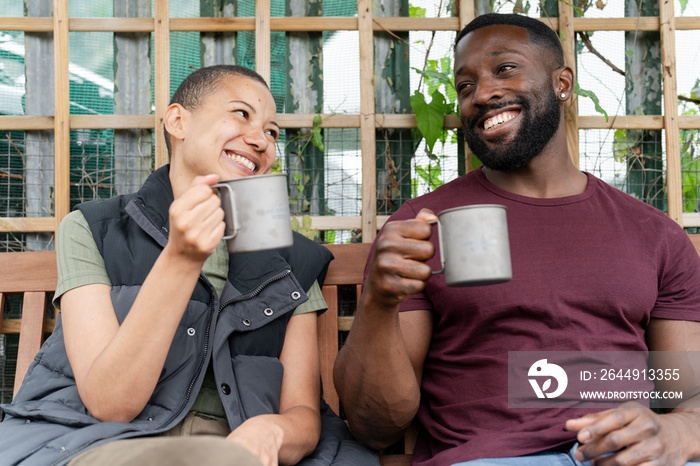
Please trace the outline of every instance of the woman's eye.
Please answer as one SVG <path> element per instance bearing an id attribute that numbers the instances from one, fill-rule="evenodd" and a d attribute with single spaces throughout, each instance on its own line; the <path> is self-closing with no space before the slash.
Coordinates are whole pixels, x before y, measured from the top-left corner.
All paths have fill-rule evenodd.
<path id="1" fill-rule="evenodd" d="M 270 135 L 271 135 L 274 140 L 277 140 L 278 134 L 276 130 L 267 130 L 266 133 Z"/>
<path id="2" fill-rule="evenodd" d="M 238 109 L 240 110 L 235 110 L 234 113 L 236 113 L 240 114 L 243 118 L 247 119 L 249 115 L 247 111 L 246 110 Z"/>

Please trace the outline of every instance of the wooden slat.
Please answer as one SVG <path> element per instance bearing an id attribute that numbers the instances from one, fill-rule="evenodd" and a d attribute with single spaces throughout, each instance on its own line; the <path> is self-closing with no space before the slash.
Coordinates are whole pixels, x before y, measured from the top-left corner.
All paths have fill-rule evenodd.
<path id="1" fill-rule="evenodd" d="M 700 213 L 683 213 L 683 224 L 685 228 L 700 228 Z"/>
<path id="2" fill-rule="evenodd" d="M 565 64 L 569 66 L 572 70 L 576 70 L 576 43 L 574 29 L 574 14 L 573 5 L 568 2 L 559 2 L 559 32 L 562 39 L 562 44 Z M 564 105 L 565 112 L 564 113 L 566 132 L 567 148 L 572 161 L 576 167 L 579 167 L 579 148 L 578 125 L 578 108 L 576 95 L 570 95 Z"/>
<path id="3" fill-rule="evenodd" d="M 57 223 L 55 217 L 39 217 L 35 218 L 21 217 L 2 217 L 0 220 L 0 232 L 22 232 L 26 233 L 43 232 L 54 232 Z"/>
<path id="4" fill-rule="evenodd" d="M 155 119 L 154 115 L 69 115 L 69 123 L 71 129 L 151 129 L 155 127 Z M 53 130 L 55 126 L 53 116 L 12 116 L 2 115 L 0 118 L 0 130 Z"/>
<path id="5" fill-rule="evenodd" d="M 321 127 L 328 128 L 360 128 L 360 114 L 320 114 L 322 120 Z M 313 120 L 317 114 L 277 114 L 276 121 L 283 128 L 313 128 Z"/>
<path id="6" fill-rule="evenodd" d="M 170 18 L 170 31 L 214 32 L 223 31 L 255 31 L 255 17 L 207 17 L 205 18 Z"/>
<path id="7" fill-rule="evenodd" d="M 676 30 L 689 30 L 700 29 L 700 17 L 676 17 Z"/>
<path id="8" fill-rule="evenodd" d="M 345 285 L 358 284 L 362 283 L 364 267 L 369 251 L 371 245 L 368 243 L 351 243 L 353 244 L 330 245 L 325 245 L 333 254 L 335 258 L 330 264 L 328 272 L 324 283 L 330 285 Z"/>
<path id="9" fill-rule="evenodd" d="M 689 237 L 699 255 L 700 255 L 700 234 L 690 234 Z"/>
<path id="10" fill-rule="evenodd" d="M 11 115 L 2 115 L 0 118 L 0 130 L 54 130 L 54 116 L 27 116 L 23 115 L 19 116 Z"/>
<path id="11" fill-rule="evenodd" d="M 52 217 L 31 218 L 25 217 L 0 217 L 0 232 L 16 232 L 20 233 L 47 232 L 54 232 L 56 227 L 56 219 Z M 311 227 L 322 231 L 335 230 L 360 230 L 362 225 L 362 221 L 360 216 L 311 216 Z M 381 228 L 389 217 L 386 215 L 379 215 L 376 220 L 377 222 L 377 228 Z M 296 218 L 301 222 L 301 217 Z"/>
<path id="12" fill-rule="evenodd" d="M 311 228 L 325 231 L 330 230 L 357 230 L 361 229 L 361 216 L 310 216 L 311 222 Z M 385 223 L 389 216 L 385 215 L 377 216 L 377 228 L 381 228 Z M 301 217 L 296 217 L 301 224 L 302 219 Z"/>
<path id="13" fill-rule="evenodd" d="M 676 59 L 674 4 L 673 0 L 660 0 L 660 17 L 661 55 L 663 82 L 663 101 L 666 153 L 666 177 L 668 213 L 669 217 L 683 226 L 683 192 L 680 148 L 678 115 Z"/>
<path id="14" fill-rule="evenodd" d="M 664 123 L 663 116 L 659 115 L 610 115 L 607 121 L 604 116 L 578 116 L 578 129 L 607 129 L 611 128 L 616 129 L 656 129 L 660 130 L 664 128 Z"/>
<path id="15" fill-rule="evenodd" d="M 695 129 L 700 128 L 700 115 L 696 116 L 687 116 L 679 116 L 678 121 L 679 119 L 679 129 Z"/>
<path id="16" fill-rule="evenodd" d="M 358 30 L 356 17 L 310 17 L 306 18 L 272 17 L 271 22 L 271 31 L 323 31 Z M 579 17 L 574 19 L 574 31 L 659 31 L 660 17 L 644 17 L 610 18 L 591 18 Z M 137 32 L 148 32 L 154 30 L 154 19 L 146 18 L 70 18 L 70 31 Z M 254 31 L 255 17 L 224 18 L 171 18 L 170 31 Z M 458 23 L 454 26 L 455 18 L 427 18 L 385 17 L 375 23 L 374 30 L 380 30 L 383 26 L 396 31 L 424 30 L 459 30 L 471 19 L 469 14 L 461 14 Z M 0 30 L 35 32 L 52 32 L 52 19 L 47 17 L 0 17 Z M 676 30 L 689 30 L 700 29 L 700 17 L 677 17 L 676 22 Z M 556 30 L 560 27 L 558 18 L 538 18 Z M 467 0 L 460 0 L 460 12 L 471 9 L 473 15 L 473 4 Z"/>
<path id="17" fill-rule="evenodd" d="M 71 115 L 69 121 L 72 129 L 150 129 L 155 127 L 155 115 Z M 660 115 L 612 115 L 606 120 L 604 116 L 593 115 L 585 116 L 578 116 L 578 129 L 664 129 L 664 117 Z M 50 130 L 54 128 L 54 116 L 10 116 L 2 115 L 0 119 L 0 130 Z M 416 129 L 416 120 L 414 114 L 375 114 L 375 128 Z M 360 128 L 361 114 L 321 114 L 323 128 Z M 277 121 L 282 128 L 312 128 L 315 114 L 277 114 Z M 678 117 L 679 129 L 695 129 L 700 127 L 700 116 L 683 115 Z M 461 122 L 457 115 L 446 115 L 443 124 L 446 129 L 461 128 Z"/>
<path id="18" fill-rule="evenodd" d="M 170 35 L 169 0 L 155 0 L 155 38 L 154 42 L 155 52 L 155 81 L 154 85 L 155 91 L 155 120 L 156 124 L 155 145 L 155 167 L 159 168 L 168 162 L 168 155 L 163 132 L 163 117 L 170 100 Z"/>
<path id="19" fill-rule="evenodd" d="M 659 31 L 659 17 L 650 17 L 603 18 L 588 18 L 580 17 L 574 18 L 573 22 L 574 30 L 577 31 Z"/>
<path id="20" fill-rule="evenodd" d="M 333 375 L 333 368 L 338 352 L 338 297 L 337 286 L 324 285 L 322 289 L 323 296 L 328 306 L 328 310 L 319 316 L 317 323 L 321 378 L 323 383 L 323 394 L 325 400 L 337 415 L 340 413 L 339 404 L 339 398 L 334 386 Z"/>
<path id="21" fill-rule="evenodd" d="M 154 129 L 156 125 L 156 119 L 155 115 L 71 115 L 70 120 L 70 125 L 72 129 Z"/>
<path id="22" fill-rule="evenodd" d="M 0 333 L 11 334 L 19 334 L 21 331 L 21 319 L 0 319 Z M 55 325 L 56 319 L 45 319 L 43 326 L 43 334 L 51 333 L 53 330 Z"/>
<path id="23" fill-rule="evenodd" d="M 43 330 L 46 300 L 46 294 L 43 292 L 26 292 L 24 296 L 22 308 L 21 330 L 20 333 L 15 376 L 13 396 L 16 394 L 20 387 L 28 368 L 41 346 L 43 338 Z"/>
<path id="24" fill-rule="evenodd" d="M 270 17 L 270 0 L 256 0 L 255 37 L 255 69 L 264 79 L 269 85 L 271 77 L 271 50 Z"/>
<path id="25" fill-rule="evenodd" d="M 0 292 L 6 293 L 37 292 L 53 292 L 57 284 L 56 255 L 55 251 L 45 251 L 41 252 L 18 252 L 0 253 Z"/>
<path id="26" fill-rule="evenodd" d="M 0 30 L 11 31 L 40 32 L 53 32 L 53 18 L 49 17 L 0 17 Z"/>
<path id="27" fill-rule="evenodd" d="M 68 24 L 69 20 L 68 0 L 54 0 L 53 36 L 54 42 L 54 79 L 55 85 L 54 90 L 55 94 L 54 143 L 55 150 L 54 175 L 54 213 L 56 220 L 56 225 L 66 215 L 70 212 L 70 119 L 69 36 Z"/>
<path id="28" fill-rule="evenodd" d="M 460 31 L 470 22 L 475 18 L 475 9 L 473 0 L 458 0 L 459 8 Z"/>
<path id="29" fill-rule="evenodd" d="M 372 8 L 372 0 L 358 0 L 359 57 L 360 83 L 360 99 L 361 113 L 360 128 L 362 163 L 362 242 L 372 242 L 376 235 L 376 213 L 377 209 L 376 176 L 376 167 L 375 100 L 373 83 L 374 77 L 373 13 Z"/>
<path id="30" fill-rule="evenodd" d="M 342 316 L 337 318 L 338 324 L 338 331 L 341 331 L 348 332 L 351 330 L 353 322 L 354 322 L 354 317 L 352 316 Z"/>
<path id="31" fill-rule="evenodd" d="M 307 32 L 337 31 L 348 30 L 358 30 L 358 21 L 356 17 L 272 17 L 270 22 L 272 31 Z"/>
<path id="32" fill-rule="evenodd" d="M 390 31 L 395 32 L 418 31 L 458 31 L 460 26 L 459 18 L 453 17 L 428 18 L 412 17 L 377 17 L 373 17 L 373 29 L 376 31 Z"/>
<path id="33" fill-rule="evenodd" d="M 380 455 L 379 459 L 380 461 L 380 465 L 385 466 L 411 466 L 412 456 L 410 455 Z"/>

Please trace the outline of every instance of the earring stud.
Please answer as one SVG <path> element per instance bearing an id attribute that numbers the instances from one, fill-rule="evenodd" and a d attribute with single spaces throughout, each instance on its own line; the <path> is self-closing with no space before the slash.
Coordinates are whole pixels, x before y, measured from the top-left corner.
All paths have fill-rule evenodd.
<path id="1" fill-rule="evenodd" d="M 560 95 L 561 100 L 562 99 L 566 99 L 566 94 L 562 92 Z"/>

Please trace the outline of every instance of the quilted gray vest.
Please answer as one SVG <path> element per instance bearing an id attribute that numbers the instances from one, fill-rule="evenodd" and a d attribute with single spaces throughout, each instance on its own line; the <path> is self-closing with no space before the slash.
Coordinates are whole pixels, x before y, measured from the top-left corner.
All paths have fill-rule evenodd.
<path id="1" fill-rule="evenodd" d="M 39 351 L 17 395 L 11 404 L 0 406 L 7 416 L 0 426 L 0 465 L 28 464 L 35 465 L 65 464 L 85 450 L 110 441 L 156 434 L 170 429 L 182 420 L 192 405 L 201 387 L 207 367 L 211 364 L 229 425 L 232 430 L 252 416 L 278 412 L 283 369 L 279 360 L 287 324 L 297 306 L 308 299 L 304 292 L 317 278 L 321 284 L 332 255 L 325 248 L 295 233 L 295 245 L 287 249 L 230 256 L 228 279 L 220 298 L 204 275 L 200 277 L 175 335 L 157 387 L 143 411 L 131 423 L 101 422 L 92 417 L 81 402 L 64 347 L 60 315 L 53 333 Z M 151 267 L 167 242 L 168 228 L 168 208 L 173 199 L 166 166 L 153 173 L 137 193 L 78 205 L 87 220 L 113 285 L 111 296 L 118 319 L 123 321 Z M 354 442 L 342 421 L 321 400 L 323 431 L 317 450 L 299 464 L 317 465 L 340 464 L 354 465 L 378 464 L 377 455 Z"/>

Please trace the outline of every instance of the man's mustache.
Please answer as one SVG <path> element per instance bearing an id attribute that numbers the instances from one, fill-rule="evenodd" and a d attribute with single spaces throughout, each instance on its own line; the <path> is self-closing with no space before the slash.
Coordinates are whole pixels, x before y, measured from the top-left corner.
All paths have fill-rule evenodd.
<path id="1" fill-rule="evenodd" d="M 487 113 L 494 110 L 498 110 L 512 105 L 517 105 L 521 106 L 525 110 L 530 110 L 530 105 L 528 101 L 522 98 L 518 98 L 508 101 L 501 101 L 486 105 L 480 107 L 476 115 L 468 120 L 468 124 L 469 128 L 475 128 L 478 121 L 484 117 Z"/>

